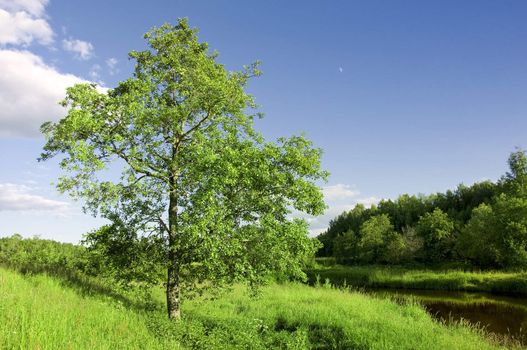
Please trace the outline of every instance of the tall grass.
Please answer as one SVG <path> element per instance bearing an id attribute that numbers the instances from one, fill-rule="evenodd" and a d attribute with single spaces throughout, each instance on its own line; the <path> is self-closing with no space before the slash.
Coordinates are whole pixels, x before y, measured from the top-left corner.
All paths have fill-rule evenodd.
<path id="1" fill-rule="evenodd" d="M 324 280 L 328 279 L 335 285 L 347 285 L 356 287 L 377 288 L 422 289 L 458 291 L 476 291 L 515 295 L 527 295 L 527 272 L 516 272 L 486 271 L 478 272 L 455 270 L 435 270 L 415 269 L 399 267 L 367 266 L 344 266 L 336 265 L 331 267 L 321 266 L 307 270 L 308 277 L 311 284 L 315 283 L 317 278 Z"/>
<path id="2" fill-rule="evenodd" d="M 324 287 L 314 288 L 298 284 L 274 284 L 263 288 L 259 297 L 251 298 L 244 287 L 238 286 L 213 300 L 205 297 L 186 301 L 183 305 L 183 320 L 175 325 L 166 319 L 161 288 L 155 290 L 151 307 L 133 302 L 133 292 L 116 299 L 114 293 L 107 293 L 105 288 L 74 288 L 71 281 L 64 282 L 57 277 L 50 277 L 44 274 L 26 276 L 0 267 L 0 348 L 11 349 L 273 349 L 495 349 L 500 347 L 489 342 L 480 331 L 459 324 L 447 326 L 435 321 L 417 304 L 400 305 L 390 300 L 373 298 L 359 293 L 350 293 Z"/>
<path id="3" fill-rule="evenodd" d="M 80 295 L 74 290 L 66 287 L 59 280 L 42 274 L 24 277 L 20 274 L 0 268 L 0 348 L 5 349 L 154 349 L 181 348 L 177 342 L 154 337 L 147 327 L 145 314 L 125 307 L 117 301 L 111 303 L 101 298 Z"/>

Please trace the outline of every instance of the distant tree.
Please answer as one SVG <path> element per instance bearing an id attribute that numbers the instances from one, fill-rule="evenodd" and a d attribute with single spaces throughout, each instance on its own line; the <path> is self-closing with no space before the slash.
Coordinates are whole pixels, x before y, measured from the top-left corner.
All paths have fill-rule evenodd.
<path id="1" fill-rule="evenodd" d="M 333 255 L 336 259 L 337 263 L 343 263 L 348 264 L 354 262 L 356 262 L 358 254 L 358 246 L 359 240 L 356 234 L 351 230 L 350 230 L 340 235 L 335 238 L 333 248 Z"/>
<path id="2" fill-rule="evenodd" d="M 318 256 L 333 256 L 336 248 L 336 244 L 335 240 L 344 233 L 350 231 L 356 233 L 360 232 L 361 224 L 376 212 L 376 209 L 373 205 L 371 208 L 367 208 L 362 204 L 357 204 L 352 210 L 343 212 L 338 216 L 330 221 L 328 229 L 316 238 L 321 242 L 323 246 L 317 253 Z"/>
<path id="3" fill-rule="evenodd" d="M 180 20 L 176 26 L 166 24 L 145 34 L 149 48 L 143 51 L 131 51 L 130 58 L 136 61 L 135 74 L 107 93 L 98 92 L 94 85 L 79 84 L 69 88 L 63 104 L 68 108 L 67 116 L 56 123 L 46 122 L 41 129 L 47 138 L 41 161 L 61 154 L 61 165 L 67 175 L 59 179 L 58 190 L 86 200 L 86 209 L 119 223 L 119 229 L 106 231 L 91 237 L 97 242 L 120 244 L 120 240 L 138 243 L 143 237 L 156 236 L 155 242 L 164 259 L 168 316 L 174 319 L 180 318 L 180 294 L 199 286 L 216 285 L 244 280 L 253 285 L 259 284 L 270 274 L 275 272 L 303 278 L 302 264 L 316 247 L 307 236 L 307 223 L 303 220 L 290 218 L 290 211 L 296 210 L 314 215 L 320 214 L 325 207 L 322 194 L 314 182 L 326 178 L 328 173 L 320 170 L 321 150 L 312 148 L 312 143 L 301 136 L 279 139 L 277 143 L 265 142 L 262 136 L 254 131 L 252 120 L 258 113 L 250 114 L 256 106 L 253 97 L 244 91 L 250 77 L 261 75 L 256 63 L 238 72 L 227 72 L 224 66 L 216 62 L 217 54 L 210 52 L 207 44 L 198 41 L 195 29 L 190 28 L 186 20 Z M 129 237 L 121 237 L 124 229 Z"/>
<path id="4" fill-rule="evenodd" d="M 492 206 L 484 204 L 474 210 L 471 219 L 462 231 L 458 244 L 458 248 L 462 255 L 470 259 L 479 266 L 486 267 L 493 267 L 522 268 L 527 267 L 527 198 L 500 194 Z"/>
<path id="5" fill-rule="evenodd" d="M 496 202 L 493 206 L 495 225 L 495 234 L 501 246 L 501 255 L 505 266 L 512 268 L 522 268 L 527 267 L 527 198 L 522 196 L 510 196 L 502 193 L 496 200 Z"/>
<path id="6" fill-rule="evenodd" d="M 482 204 L 472 211 L 472 216 L 468 223 L 462 230 L 459 237 L 456 248 L 461 256 L 469 259 L 476 264 L 483 267 L 503 267 L 504 263 L 504 258 L 497 225 L 495 213 L 490 205 L 486 204 Z"/>
<path id="7" fill-rule="evenodd" d="M 385 214 L 374 216 L 364 222 L 361 228 L 361 236 L 359 244 L 361 259 L 364 262 L 381 262 L 384 258 L 385 249 L 394 232 L 394 228 L 390 221 L 389 215 Z"/>
<path id="8" fill-rule="evenodd" d="M 13 236 L 0 238 L 0 265 L 8 266 L 19 270 L 23 272 L 29 272 L 34 273 L 43 272 L 61 275 L 65 274 L 72 275 L 79 272 L 86 272 L 85 249 L 80 246 L 67 243 L 61 243 L 36 237 L 24 239 L 20 234 L 14 234 Z"/>
<path id="9" fill-rule="evenodd" d="M 418 235 L 416 229 L 413 227 L 404 227 L 402 234 L 403 246 L 404 248 L 401 259 L 402 260 L 406 261 L 421 260 L 424 246 L 424 241 L 422 237 Z"/>
<path id="10" fill-rule="evenodd" d="M 426 256 L 429 260 L 437 262 L 447 257 L 451 252 L 453 242 L 454 222 L 440 209 L 436 208 L 433 212 L 427 213 L 421 217 L 416 227 L 417 233 L 424 239 L 424 247 Z"/>
<path id="11" fill-rule="evenodd" d="M 517 196 L 527 196 L 527 156 L 524 150 L 520 149 L 515 150 L 517 151 L 511 153 L 508 159 L 509 171 L 499 180 L 500 184 L 503 188 L 504 192 L 510 195 Z"/>
<path id="12" fill-rule="evenodd" d="M 497 194 L 497 185 L 489 181 L 484 181 L 482 182 L 475 183 L 471 186 L 464 186 L 460 185 L 456 191 L 457 207 L 455 211 L 451 210 L 444 211 L 450 214 L 451 217 L 457 220 L 460 224 L 464 224 L 470 219 L 473 209 L 484 203 L 488 204 L 492 202 L 492 198 Z"/>
<path id="13" fill-rule="evenodd" d="M 380 262 L 391 264 L 397 264 L 401 262 L 407 258 L 406 242 L 402 235 L 397 232 L 392 230 L 393 231 L 388 231 L 384 239 L 384 247 L 382 256 Z"/>
<path id="14" fill-rule="evenodd" d="M 394 215 L 392 219 L 394 223 L 394 226 L 397 231 L 402 231 L 403 227 L 413 226 L 419 219 L 422 215 L 426 213 L 426 206 L 423 197 L 411 196 L 407 194 L 403 194 L 397 198 L 395 205 L 396 207 Z"/>

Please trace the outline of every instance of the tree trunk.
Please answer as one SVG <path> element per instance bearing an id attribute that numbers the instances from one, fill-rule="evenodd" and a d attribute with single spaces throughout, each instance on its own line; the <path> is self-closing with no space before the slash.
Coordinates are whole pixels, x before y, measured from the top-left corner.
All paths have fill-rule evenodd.
<path id="1" fill-rule="evenodd" d="M 181 318 L 180 305 L 180 264 L 178 250 L 180 249 L 179 245 L 178 228 L 178 197 L 175 176 L 170 179 L 169 210 L 168 216 L 169 220 L 168 254 L 167 290 L 166 291 L 168 317 L 173 320 L 178 320 Z M 173 158 L 175 154 L 175 150 L 173 150 Z"/>
<path id="2" fill-rule="evenodd" d="M 167 298 L 167 305 L 168 317 L 173 320 L 178 320 L 181 318 L 180 305 L 180 293 L 179 272 L 179 268 L 176 262 L 171 259 L 169 269 L 168 267 L 167 286 L 166 294 Z"/>
<path id="3" fill-rule="evenodd" d="M 181 318 L 180 311 L 180 269 L 177 252 L 178 248 L 177 239 L 177 226 L 173 220 L 177 220 L 177 206 L 172 207 L 172 196 L 171 194 L 170 207 L 171 211 L 169 215 L 170 229 L 169 237 L 168 266 L 166 291 L 168 316 L 170 319 L 177 320 Z"/>

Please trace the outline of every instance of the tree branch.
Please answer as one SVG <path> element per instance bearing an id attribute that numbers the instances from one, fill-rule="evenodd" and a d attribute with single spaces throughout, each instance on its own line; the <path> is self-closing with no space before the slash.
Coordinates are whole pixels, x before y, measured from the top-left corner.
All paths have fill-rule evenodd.
<path id="1" fill-rule="evenodd" d="M 157 218 L 158 219 L 160 223 L 163 227 L 166 232 L 170 234 L 170 230 L 167 225 L 164 221 L 159 215 Z"/>
<path id="2" fill-rule="evenodd" d="M 112 140 L 111 142 L 110 142 L 115 153 L 120 157 L 136 172 L 151 177 L 166 181 L 167 179 L 160 175 L 139 167 L 133 163 L 129 156 L 125 153 L 123 149 L 118 148 Z M 146 165 L 153 171 L 159 172 L 159 170 L 154 168 L 153 169 L 151 165 Z"/>
<path id="3" fill-rule="evenodd" d="M 180 139 L 184 139 L 186 136 L 190 135 L 193 131 L 197 129 L 212 115 L 211 112 L 212 108 L 216 105 L 214 104 L 212 105 L 211 105 L 207 111 L 206 115 L 195 125 L 187 131 L 186 132 L 182 134 Z"/>

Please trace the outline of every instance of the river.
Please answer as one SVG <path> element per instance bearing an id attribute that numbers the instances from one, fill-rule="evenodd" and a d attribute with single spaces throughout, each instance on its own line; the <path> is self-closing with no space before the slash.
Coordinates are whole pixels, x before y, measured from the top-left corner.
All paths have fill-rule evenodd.
<path id="1" fill-rule="evenodd" d="M 500 296 L 486 293 L 416 290 L 373 289 L 365 291 L 378 296 L 389 297 L 396 300 L 410 297 L 420 302 L 434 318 L 443 320 L 447 322 L 458 321 L 462 318 L 472 324 L 485 328 L 489 332 L 517 340 L 527 346 L 527 297 L 514 297 Z"/>

